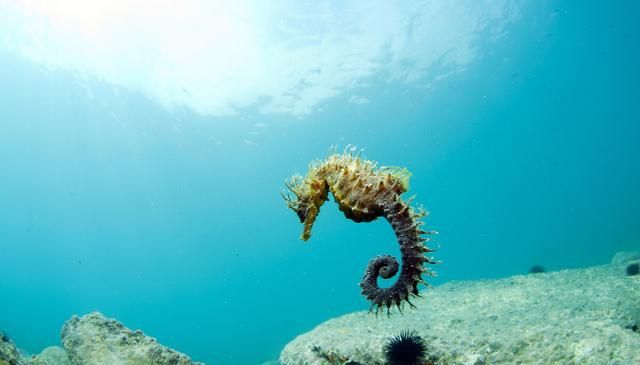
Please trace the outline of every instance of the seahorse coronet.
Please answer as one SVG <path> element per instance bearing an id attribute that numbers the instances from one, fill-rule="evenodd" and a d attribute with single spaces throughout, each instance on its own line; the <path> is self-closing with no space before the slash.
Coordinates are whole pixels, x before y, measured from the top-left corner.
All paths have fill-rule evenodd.
<path id="1" fill-rule="evenodd" d="M 409 190 L 409 181 L 411 174 L 408 169 L 396 167 L 378 167 L 376 162 L 364 159 L 358 154 L 353 154 L 354 148 L 341 154 L 335 153 L 322 160 L 315 160 L 310 163 L 306 176 L 296 175 L 285 181 L 285 186 L 290 191 L 282 193 L 288 207 L 295 212 L 304 226 L 300 239 L 307 241 L 311 236 L 311 230 L 322 205 L 331 193 L 345 217 L 356 222 L 370 222 L 380 217 L 384 218 L 391 224 L 400 247 L 401 268 L 396 258 L 390 255 L 377 256 L 370 260 L 360 283 L 362 293 L 371 303 L 371 310 L 377 313 L 386 307 L 388 314 L 391 307 L 396 307 L 401 310 L 402 304 L 406 303 L 413 307 L 409 297 L 419 296 L 418 284 L 428 285 L 421 277 L 432 273 L 422 265 L 437 263 L 425 254 L 433 251 L 424 244 L 430 238 L 422 236 L 432 234 L 432 232 L 421 229 L 424 223 L 420 220 L 428 214 L 422 207 L 415 208 L 411 206 L 414 196 L 405 201 L 400 196 Z M 378 277 L 389 279 L 396 275 L 397 279 L 390 287 L 382 288 L 377 283 Z"/>

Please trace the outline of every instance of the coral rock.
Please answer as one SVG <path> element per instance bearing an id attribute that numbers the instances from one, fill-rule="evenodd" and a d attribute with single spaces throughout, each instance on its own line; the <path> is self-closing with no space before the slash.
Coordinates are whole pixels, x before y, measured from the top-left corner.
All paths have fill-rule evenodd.
<path id="1" fill-rule="evenodd" d="M 0 331 L 0 365 L 20 365 L 24 364 L 21 357 L 20 353 L 16 347 L 10 339 L 4 334 Z"/>
<path id="2" fill-rule="evenodd" d="M 313 350 L 320 348 L 333 358 L 361 364 L 384 364 L 384 345 L 389 336 L 404 330 L 415 330 L 425 341 L 427 351 L 426 358 L 438 359 L 434 363 L 439 365 L 504 364 L 536 365 L 541 364 L 569 364 L 592 365 L 615 364 L 640 364 L 640 313 L 639 309 L 640 287 L 639 277 L 621 275 L 620 266 L 606 265 L 574 270 L 562 270 L 534 275 L 521 275 L 503 279 L 447 283 L 436 287 L 414 302 L 417 309 L 404 314 L 380 318 L 365 312 L 355 313 L 331 320 L 298 337 L 286 346 L 279 361 L 284 365 L 327 365 L 326 357 Z M 344 361 L 334 362 L 341 365 Z"/>
<path id="3" fill-rule="evenodd" d="M 28 363 L 28 365 L 71 365 L 69 358 L 65 351 L 61 348 L 56 346 L 52 346 L 45 349 L 38 355 L 33 357 Z"/>
<path id="4" fill-rule="evenodd" d="M 620 251 L 613 256 L 611 263 L 613 265 L 622 265 L 630 263 L 634 261 L 640 261 L 640 252 L 636 251 Z"/>
<path id="5" fill-rule="evenodd" d="M 205 365 L 199 362 L 194 362 L 187 356 L 157 343 L 155 339 L 144 335 L 141 331 L 131 331 L 116 320 L 106 318 L 97 311 L 81 317 L 75 316 L 66 322 L 62 330 L 62 343 L 73 365 Z"/>

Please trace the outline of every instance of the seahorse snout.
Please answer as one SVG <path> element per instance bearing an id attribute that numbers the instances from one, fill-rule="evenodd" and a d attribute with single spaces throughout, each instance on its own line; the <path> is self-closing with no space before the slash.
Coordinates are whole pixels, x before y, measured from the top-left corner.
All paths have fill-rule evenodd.
<path id="1" fill-rule="evenodd" d="M 300 238 L 304 241 L 307 241 L 311 236 L 311 231 L 314 223 L 319 211 L 314 205 L 311 205 L 306 208 L 304 215 L 304 221 L 303 219 L 304 227 L 303 232 Z"/>

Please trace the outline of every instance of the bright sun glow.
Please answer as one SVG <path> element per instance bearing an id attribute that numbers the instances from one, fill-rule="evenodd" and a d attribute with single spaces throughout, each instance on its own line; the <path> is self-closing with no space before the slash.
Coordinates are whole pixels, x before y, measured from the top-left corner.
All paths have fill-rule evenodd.
<path id="1" fill-rule="evenodd" d="M 463 70 L 475 56 L 477 43 L 500 34 L 505 23 L 517 18 L 517 7 L 512 0 L 417 1 L 398 4 L 362 0 L 305 2 L 281 0 L 266 2 L 243 0 L 216 1 L 194 0 L 140 0 L 136 1 L 114 0 L 15 0 L 0 0 L 0 50 L 12 52 L 51 69 L 69 70 L 78 74 L 141 92 L 167 107 L 186 106 L 199 113 L 209 115 L 232 114 L 245 107 L 258 106 L 265 113 L 309 114 L 320 102 L 339 95 L 356 104 L 364 104 L 368 101 L 357 94 L 358 87 L 366 87 L 368 78 L 380 74 L 395 82 L 416 83 L 426 87 L 446 76 Z"/>

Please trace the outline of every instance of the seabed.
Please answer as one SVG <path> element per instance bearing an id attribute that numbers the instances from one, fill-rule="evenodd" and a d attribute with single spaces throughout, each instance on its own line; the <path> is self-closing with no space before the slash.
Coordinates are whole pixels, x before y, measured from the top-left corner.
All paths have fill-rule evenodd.
<path id="1" fill-rule="evenodd" d="M 427 346 L 425 365 L 545 364 L 626 365 L 640 364 L 640 276 L 627 268 L 640 263 L 640 252 L 619 252 L 609 265 L 516 276 L 495 280 L 452 282 L 424 291 L 423 298 L 415 298 L 415 309 L 406 308 L 403 315 L 395 311 L 392 315 L 374 315 L 366 311 L 354 313 L 330 320 L 291 341 L 283 350 L 279 360 L 282 365 L 385 365 L 383 348 L 389 337 L 405 330 L 412 330 L 424 339 Z M 204 365 L 175 350 L 165 347 L 139 330 L 130 330 L 120 323 L 94 311 L 81 317 L 74 316 L 63 325 L 61 333 L 61 346 L 51 346 L 35 356 L 22 353 L 7 335 L 0 335 L 0 365 Z"/>

